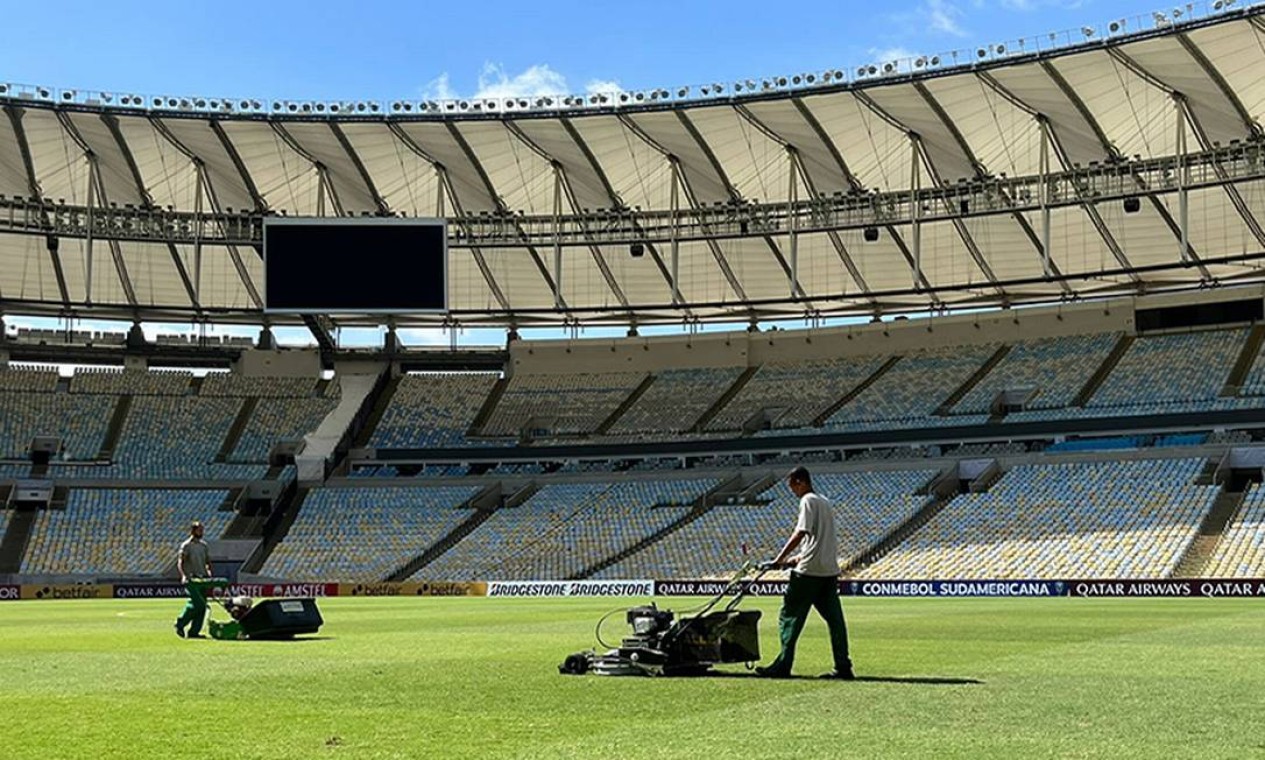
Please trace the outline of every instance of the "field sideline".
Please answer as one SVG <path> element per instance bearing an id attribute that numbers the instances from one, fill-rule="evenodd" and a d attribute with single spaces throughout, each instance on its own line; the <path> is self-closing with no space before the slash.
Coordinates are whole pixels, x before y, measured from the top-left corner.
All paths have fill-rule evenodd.
<path id="1" fill-rule="evenodd" d="M 170 629 L 179 601 L 39 601 L 0 604 L 0 693 L 3 758 L 53 758 L 718 757 L 1265 757 L 1260 715 L 1265 701 L 1265 606 L 1259 600 L 953 599 L 846 599 L 858 676 L 886 679 L 851 683 L 744 678 L 646 679 L 559 676 L 555 667 L 567 653 L 590 647 L 595 620 L 622 600 L 565 600 L 336 598 L 319 602 L 327 622 L 320 639 L 300 642 L 181 641 Z M 829 667 L 824 625 L 815 616 L 806 630 L 796 671 L 813 676 Z M 749 599 L 744 605 L 765 610 L 761 633 L 766 662 L 775 652 L 777 599 Z M 973 679 L 980 683 L 926 683 L 918 678 Z M 622 633 L 622 617 L 611 618 L 608 637 Z M 668 605 L 683 610 L 694 600 L 674 599 Z"/>

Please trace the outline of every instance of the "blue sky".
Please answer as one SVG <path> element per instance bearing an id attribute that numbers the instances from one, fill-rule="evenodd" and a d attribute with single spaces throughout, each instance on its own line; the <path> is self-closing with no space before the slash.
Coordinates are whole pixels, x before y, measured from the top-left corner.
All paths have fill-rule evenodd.
<path id="1" fill-rule="evenodd" d="M 66 0 L 56 3 L 8 3 L 0 20 L 0 81 L 112 92 L 308 100 L 342 100 L 524 95 L 679 86 L 837 68 L 852 70 L 859 64 L 981 46 L 1173 9 L 1151 0 L 907 0 L 788 4 L 734 0 L 725 3 L 647 0 L 640 2 L 386 2 L 382 0 L 284 2 L 276 0 L 153 3 Z M 504 338 L 498 331 L 466 331 L 462 343 L 500 343 Z M 414 334 L 412 339 L 446 344 L 445 336 Z M 623 333 L 587 330 L 584 335 Z"/>
<path id="2" fill-rule="evenodd" d="M 0 20 L 0 80 L 105 91 L 298 99 L 397 99 L 449 92 L 464 97 L 492 88 L 580 91 L 609 82 L 630 90 L 839 68 L 890 58 L 891 51 L 930 54 L 1084 26 L 1169 8 L 1153 0 L 919 0 L 787 4 L 733 0 L 724 3 L 647 0 L 640 2 L 386 2 L 379 0 L 290 2 L 275 0 L 153 3 L 64 0 L 57 3 L 8 3 Z"/>

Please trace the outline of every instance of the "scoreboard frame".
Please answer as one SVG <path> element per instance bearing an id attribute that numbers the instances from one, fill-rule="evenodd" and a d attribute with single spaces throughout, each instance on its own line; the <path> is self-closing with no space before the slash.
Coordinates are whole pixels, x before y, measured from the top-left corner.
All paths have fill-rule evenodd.
<path id="1" fill-rule="evenodd" d="M 450 312 L 447 220 L 443 218 L 420 217 L 278 217 L 264 217 L 262 232 L 262 252 L 263 276 L 262 289 L 263 313 L 283 315 L 326 314 L 374 314 L 395 315 L 418 314 L 446 314 Z M 275 307 L 270 303 L 269 292 L 270 269 L 269 264 L 269 231 L 279 227 L 309 227 L 398 227 L 439 228 L 441 241 L 440 265 L 442 282 L 442 305 L 438 308 L 420 308 L 393 306 L 366 308 L 354 308 L 334 307 L 316 305 Z M 349 259 L 348 265 L 355 266 L 354 259 Z"/>

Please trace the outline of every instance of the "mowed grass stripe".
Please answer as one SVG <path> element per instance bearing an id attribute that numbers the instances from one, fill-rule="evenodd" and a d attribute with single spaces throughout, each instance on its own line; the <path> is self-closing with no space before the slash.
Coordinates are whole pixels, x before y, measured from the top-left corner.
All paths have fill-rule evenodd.
<path id="1" fill-rule="evenodd" d="M 1257 727 L 1265 686 L 1265 668 L 1257 654 L 1265 643 L 1265 608 L 1259 600 L 859 599 L 846 601 L 858 671 L 862 676 L 972 678 L 984 683 L 764 681 L 749 677 L 694 679 L 620 679 L 559 677 L 555 667 L 567 653 L 591 646 L 593 625 L 617 600 L 400 599 L 322 599 L 327 624 L 320 640 L 293 643 L 181 641 L 169 629 L 180 604 L 164 600 L 33 602 L 0 605 L 0 694 L 10 726 L 3 743 L 5 758 L 284 757 L 1046 757 L 1265 756 L 1265 735 Z M 796 672 L 815 674 L 830 667 L 824 626 L 813 618 L 802 642 Z M 766 613 L 761 633 L 766 660 L 776 651 L 776 599 L 748 600 Z M 604 629 L 609 640 L 623 635 L 622 615 Z M 679 610 L 694 600 L 668 600 Z"/>

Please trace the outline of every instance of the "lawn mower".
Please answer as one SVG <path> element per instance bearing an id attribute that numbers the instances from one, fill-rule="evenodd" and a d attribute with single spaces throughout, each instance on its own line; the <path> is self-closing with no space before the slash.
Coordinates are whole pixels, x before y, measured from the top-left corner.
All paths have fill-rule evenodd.
<path id="1" fill-rule="evenodd" d="M 605 654 L 590 650 L 569 655 L 559 667 L 561 674 L 692 676 L 704 674 L 717 664 L 748 663 L 759 661 L 758 623 L 762 613 L 757 610 L 740 611 L 736 609 L 746 595 L 748 584 L 756 582 L 773 567 L 767 563 L 757 565 L 747 562 L 731 577 L 719 593 L 696 611 L 677 618 L 672 611 L 659 609 L 655 603 L 610 612 L 598 621 L 595 633 L 599 645 L 606 649 Z M 601 635 L 602 624 L 617 612 L 623 612 L 632 631 L 616 648 L 604 642 Z M 726 597 L 732 595 L 731 599 L 721 610 L 713 609 Z"/>
<path id="2" fill-rule="evenodd" d="M 206 599 L 221 607 L 229 615 L 229 620 L 222 621 L 212 618 L 207 622 L 211 638 L 219 640 L 266 640 L 293 639 L 296 635 L 317 633 L 324 622 L 312 598 L 287 599 L 269 599 L 256 604 L 249 596 L 229 594 L 230 584 L 226 578 L 194 579 L 190 585 L 199 589 Z"/>

